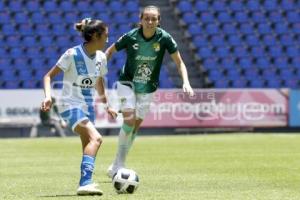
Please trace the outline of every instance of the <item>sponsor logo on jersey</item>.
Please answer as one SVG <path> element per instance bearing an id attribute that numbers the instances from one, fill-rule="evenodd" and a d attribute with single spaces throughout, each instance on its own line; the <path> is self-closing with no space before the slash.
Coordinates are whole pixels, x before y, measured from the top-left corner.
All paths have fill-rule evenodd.
<path id="1" fill-rule="evenodd" d="M 137 44 L 136 42 L 133 46 L 132 44 L 133 49 L 138 50 L 139 46 L 138 42 Z"/>
<path id="2" fill-rule="evenodd" d="M 135 58 L 135 60 L 146 61 L 152 61 L 156 59 L 158 57 L 156 56 L 153 57 L 149 56 L 137 55 Z"/>
<path id="3" fill-rule="evenodd" d="M 83 89 L 87 89 L 94 88 L 95 82 L 94 83 L 93 78 L 85 77 L 87 78 L 79 78 L 75 83 L 74 81 L 73 86 L 82 88 Z"/>
<path id="4" fill-rule="evenodd" d="M 153 47 L 156 52 L 160 51 L 160 43 L 153 43 Z"/>

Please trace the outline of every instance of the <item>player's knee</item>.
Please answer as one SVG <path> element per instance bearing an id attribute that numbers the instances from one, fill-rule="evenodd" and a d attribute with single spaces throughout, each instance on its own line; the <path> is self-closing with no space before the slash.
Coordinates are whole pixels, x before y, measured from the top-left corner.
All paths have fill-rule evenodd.
<path id="1" fill-rule="evenodd" d="M 95 136 L 91 138 L 91 141 L 95 146 L 100 147 L 103 141 L 102 136 L 100 134 L 96 134 Z"/>
<path id="2" fill-rule="evenodd" d="M 130 127 L 134 127 L 135 123 L 135 119 L 126 119 L 128 120 L 124 120 L 124 124 L 125 124 Z"/>

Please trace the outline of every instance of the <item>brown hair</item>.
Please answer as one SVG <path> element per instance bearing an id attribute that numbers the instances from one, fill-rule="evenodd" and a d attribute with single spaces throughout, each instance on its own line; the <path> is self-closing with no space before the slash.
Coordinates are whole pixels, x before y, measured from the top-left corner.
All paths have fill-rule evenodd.
<path id="1" fill-rule="evenodd" d="M 95 19 L 87 18 L 86 18 L 81 21 L 77 23 L 75 23 L 74 27 L 79 33 L 80 31 L 82 36 L 87 42 L 91 41 L 93 34 L 96 33 L 97 33 L 100 37 L 105 30 L 106 30 L 107 26 L 103 21 Z"/>
<path id="2" fill-rule="evenodd" d="M 142 20 L 145 10 L 149 9 L 153 9 L 157 10 L 158 14 L 158 19 L 160 22 L 160 8 L 156 6 L 152 5 L 151 5 L 144 7 L 141 12 L 140 15 L 140 20 Z M 158 27 L 160 27 L 160 24 L 158 24 Z M 143 25 L 139 24 L 140 27 Z"/>

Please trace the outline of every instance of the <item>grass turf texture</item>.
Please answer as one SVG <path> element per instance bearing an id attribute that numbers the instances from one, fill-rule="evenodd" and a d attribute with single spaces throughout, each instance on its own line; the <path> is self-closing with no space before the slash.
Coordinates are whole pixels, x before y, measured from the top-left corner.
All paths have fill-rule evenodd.
<path id="1" fill-rule="evenodd" d="M 105 174 L 107 169 L 113 158 L 117 143 L 117 137 L 105 137 L 103 146 L 97 157 L 94 178 L 104 192 L 104 196 L 80 197 L 75 195 L 79 178 L 79 172 L 81 157 L 81 143 L 77 137 L 68 138 L 8 139 L 0 140 L 0 200 L 35 199 L 117 199 L 162 200 L 167 199 L 202 200 L 242 200 L 264 199 L 273 200 L 285 200 L 300 199 L 300 135 L 294 134 L 221 134 L 219 135 L 197 135 L 149 137 L 144 136 L 138 137 L 128 158 L 128 167 L 134 169 L 139 175 L 141 181 L 138 190 L 132 195 L 119 195 L 114 192 L 110 179 Z"/>

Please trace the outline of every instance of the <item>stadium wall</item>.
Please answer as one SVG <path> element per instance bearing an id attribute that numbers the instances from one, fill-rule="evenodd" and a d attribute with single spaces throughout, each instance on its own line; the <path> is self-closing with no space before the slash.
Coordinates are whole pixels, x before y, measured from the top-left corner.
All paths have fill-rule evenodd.
<path id="1" fill-rule="evenodd" d="M 143 129 L 149 129 L 153 128 L 157 129 L 190 128 L 275 128 L 283 128 L 296 127 L 300 126 L 300 111 L 300 91 L 284 89 L 197 89 L 195 97 L 189 97 L 179 89 L 161 89 L 156 92 L 153 102 L 150 107 L 150 111 L 143 124 Z M 2 128 L 0 131 L 0 137 L 7 134 L 8 128 L 17 128 L 23 131 L 20 136 L 30 135 L 23 132 L 29 131 L 31 127 L 40 123 L 39 114 L 39 107 L 43 97 L 43 91 L 38 89 L 36 90 L 18 90 L 1 90 L 0 95 L 0 124 Z M 107 115 L 103 106 L 99 101 L 97 96 L 95 105 L 96 115 L 96 119 L 95 124 L 97 128 L 106 130 L 119 128 L 122 123 L 122 119 L 120 115 L 116 120 L 111 120 Z M 110 103 L 117 111 L 118 105 L 117 95 L 114 90 L 109 90 L 108 93 Z M 59 90 L 55 90 L 54 96 L 59 96 Z M 13 136 L 18 135 L 14 133 Z"/>

